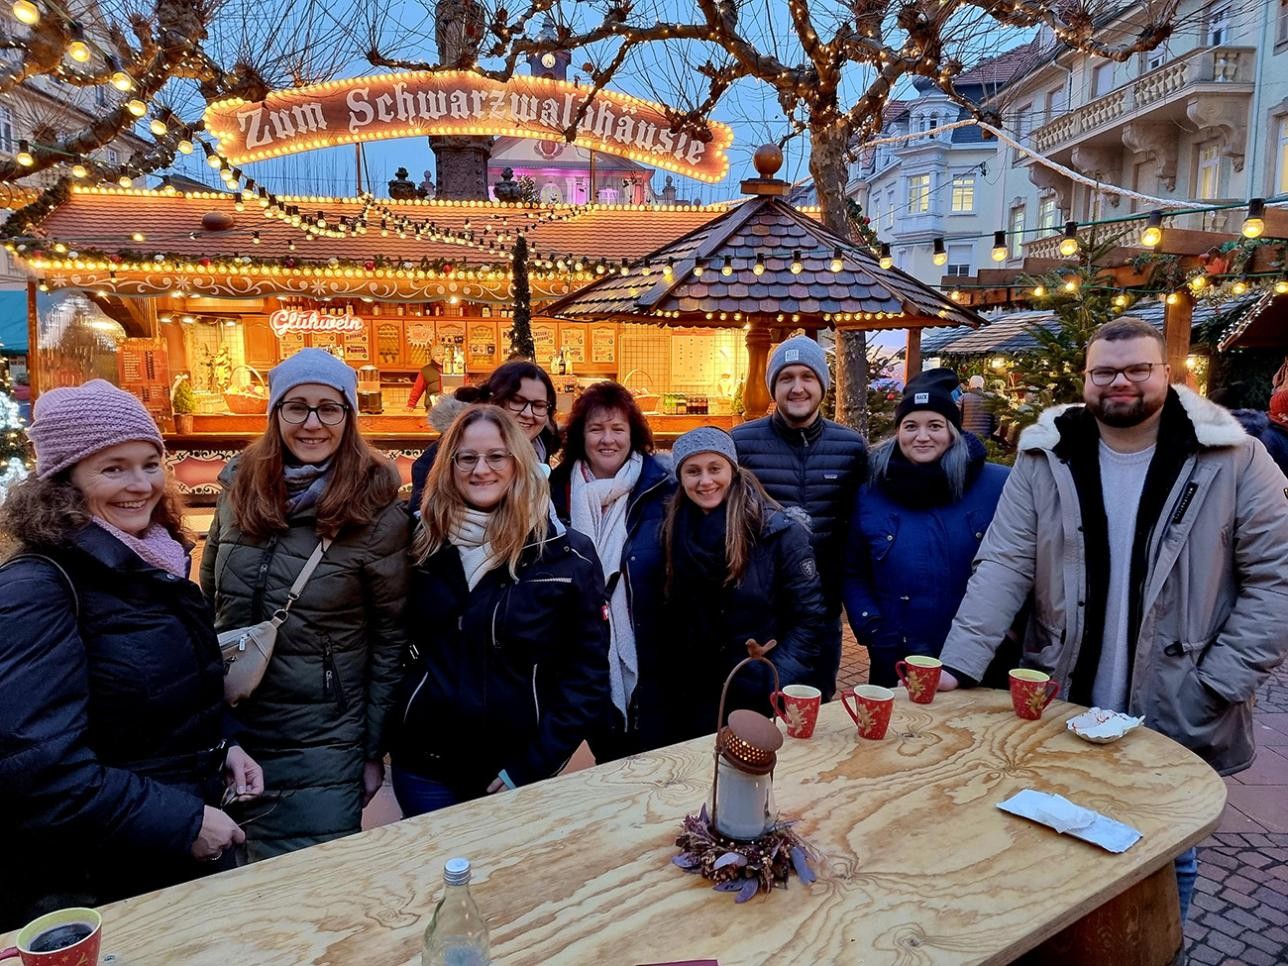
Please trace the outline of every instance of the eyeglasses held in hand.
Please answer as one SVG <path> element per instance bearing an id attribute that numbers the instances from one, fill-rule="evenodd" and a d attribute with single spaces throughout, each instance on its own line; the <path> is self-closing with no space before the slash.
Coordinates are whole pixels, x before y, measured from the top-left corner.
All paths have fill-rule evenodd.
<path id="1" fill-rule="evenodd" d="M 1122 368 L 1100 367 L 1088 370 L 1086 373 L 1095 386 L 1106 387 L 1112 384 L 1121 372 L 1130 383 L 1143 383 L 1150 378 L 1153 368 L 1165 365 L 1162 363 L 1141 363 Z"/>
<path id="2" fill-rule="evenodd" d="M 348 412 L 348 407 L 335 402 L 324 402 L 316 406 L 310 406 L 301 402 L 285 402 L 278 405 L 278 411 L 284 421 L 291 424 L 302 424 L 307 421 L 310 414 L 316 414 L 320 422 L 325 425 L 334 426 L 344 422 Z"/>
<path id="3" fill-rule="evenodd" d="M 489 469 L 499 470 L 506 466 L 512 456 L 509 452 L 497 451 L 491 452 L 485 455 L 470 451 L 463 451 L 455 454 L 452 458 L 454 465 L 463 471 L 472 472 L 477 466 L 482 458 L 485 462 Z"/>
<path id="4" fill-rule="evenodd" d="M 504 401 L 505 408 L 519 415 L 526 409 L 530 409 L 534 417 L 543 418 L 549 413 L 551 407 L 548 401 L 527 400 L 521 397 L 514 397 Z"/>

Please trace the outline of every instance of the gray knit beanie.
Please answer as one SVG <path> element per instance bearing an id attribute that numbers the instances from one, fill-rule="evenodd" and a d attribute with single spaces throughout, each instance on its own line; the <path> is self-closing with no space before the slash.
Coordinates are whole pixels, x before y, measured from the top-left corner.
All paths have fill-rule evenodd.
<path id="1" fill-rule="evenodd" d="M 354 369 L 325 350 L 317 348 L 304 348 L 291 355 L 269 372 L 269 409 L 273 410 L 289 391 L 300 385 L 317 384 L 333 388 L 340 392 L 352 410 L 357 411 L 357 377 Z"/>
<path id="2" fill-rule="evenodd" d="M 737 451 L 732 437 L 725 431 L 715 426 L 701 426 L 683 434 L 673 443 L 672 456 L 677 479 L 684 461 L 690 457 L 704 453 L 716 453 L 728 459 L 733 466 L 738 467 Z"/>
<path id="3" fill-rule="evenodd" d="M 786 340 L 777 347 L 770 357 L 766 374 L 766 382 L 772 398 L 776 381 L 783 369 L 790 365 L 804 365 L 811 369 L 817 376 L 824 392 L 830 388 L 830 379 L 825 351 L 816 341 L 805 335 L 799 335 Z"/>

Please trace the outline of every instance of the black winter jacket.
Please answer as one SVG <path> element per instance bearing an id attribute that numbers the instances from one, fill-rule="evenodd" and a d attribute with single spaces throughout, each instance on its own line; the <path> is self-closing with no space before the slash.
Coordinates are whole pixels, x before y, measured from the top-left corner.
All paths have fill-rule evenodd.
<path id="1" fill-rule="evenodd" d="M 204 804 L 218 804 L 224 721 L 221 659 L 208 608 L 195 584 L 149 566 L 105 530 L 91 524 L 70 533 L 64 545 L 35 551 L 57 560 L 72 579 L 75 596 L 53 563 L 29 557 L 13 560 L 0 571 L 0 819 L 6 841 L 0 853 L 0 929 L 23 924 L 20 920 L 48 904 L 96 904 L 162 887 L 215 869 L 188 854 L 202 824 Z"/>
<path id="2" fill-rule="evenodd" d="M 552 524 L 544 547 L 533 544 L 525 552 L 514 579 L 504 565 L 487 572 L 469 591 L 457 548 L 448 544 L 412 571 L 407 607 L 411 648 L 394 726 L 393 765 L 448 785 L 464 798 L 479 797 L 502 771 L 518 786 L 556 775 L 601 716 L 610 700 L 607 663 L 608 631 L 602 570 L 588 537 Z"/>
<path id="3" fill-rule="evenodd" d="M 627 727 L 627 749 L 660 747 L 665 741 L 648 722 L 640 721 L 639 707 L 650 702 L 650 693 L 665 687 L 666 664 L 660 659 L 665 580 L 665 562 L 662 543 L 662 532 L 667 504 L 677 485 L 670 469 L 657 456 L 645 455 L 638 482 L 628 497 L 626 540 L 619 565 L 620 579 L 624 580 L 635 639 L 639 675 L 636 687 L 633 713 Z M 550 479 L 552 501 L 557 515 L 565 525 L 570 525 L 571 474 L 574 461 L 566 460 L 552 471 Z M 618 722 L 621 717 L 610 707 Z"/>
<path id="4" fill-rule="evenodd" d="M 1248 434 L 1260 440 L 1282 472 L 1288 477 L 1288 428 L 1272 422 L 1266 412 L 1256 410 L 1242 409 L 1231 411 Z"/>
<path id="5" fill-rule="evenodd" d="M 740 582 L 726 587 L 712 600 L 704 589 L 674 580 L 666 604 L 668 629 L 662 656 L 668 675 L 668 687 L 658 696 L 663 699 L 657 706 L 641 708 L 641 717 L 656 716 L 668 723 L 670 743 L 714 732 L 722 687 L 732 668 L 747 656 L 746 642 L 751 638 L 762 645 L 773 639 L 778 644 L 767 654 L 777 669 L 781 685 L 812 682 L 816 654 L 827 620 L 814 556 L 805 527 L 777 509 L 769 512 Z M 726 711 L 749 706 L 768 714 L 772 680 L 767 668 L 757 664 L 744 669 L 734 684 Z"/>
<path id="6" fill-rule="evenodd" d="M 850 428 L 820 417 L 813 425 L 802 430 L 790 428 L 775 414 L 740 425 L 732 431 L 741 467 L 752 471 L 771 496 L 786 508 L 799 508 L 806 517 L 800 521 L 809 529 L 829 614 L 839 613 L 843 546 L 856 493 L 867 478 L 867 446 L 862 436 Z"/>

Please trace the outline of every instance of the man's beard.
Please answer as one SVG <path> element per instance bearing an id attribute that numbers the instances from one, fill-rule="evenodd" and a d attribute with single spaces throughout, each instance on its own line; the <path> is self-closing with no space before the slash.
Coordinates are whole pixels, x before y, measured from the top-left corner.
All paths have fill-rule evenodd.
<path id="1" fill-rule="evenodd" d="M 1111 400 L 1104 398 L 1088 404 L 1090 411 L 1101 423 L 1114 428 L 1131 428 L 1139 425 L 1151 417 L 1161 409 L 1163 404 L 1161 400 L 1155 405 L 1148 402 L 1142 394 L 1128 401 Z"/>

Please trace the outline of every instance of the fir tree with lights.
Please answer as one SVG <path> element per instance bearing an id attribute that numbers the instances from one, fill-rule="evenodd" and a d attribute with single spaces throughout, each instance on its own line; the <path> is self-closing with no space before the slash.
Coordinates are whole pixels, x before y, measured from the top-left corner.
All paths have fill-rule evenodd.
<path id="1" fill-rule="evenodd" d="M 28 475 L 32 465 L 31 453 L 17 403 L 13 396 L 13 383 L 8 360 L 0 355 L 0 501 L 3 501 L 5 492 Z"/>
<path id="2" fill-rule="evenodd" d="M 512 266 L 514 301 L 512 324 L 509 334 L 510 351 L 512 355 L 534 361 L 536 351 L 531 326 L 531 297 L 528 270 L 528 249 L 526 237 L 521 233 L 514 243 Z"/>

